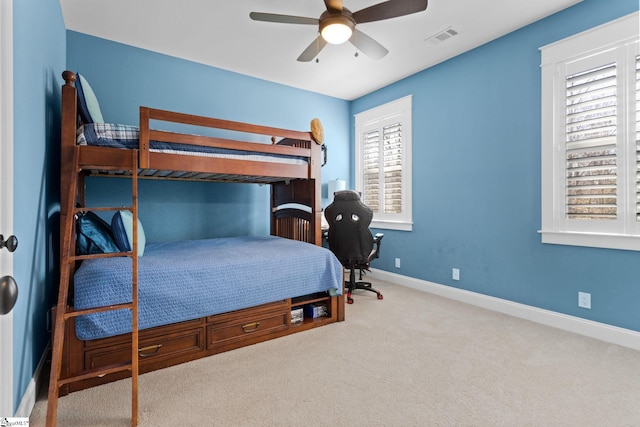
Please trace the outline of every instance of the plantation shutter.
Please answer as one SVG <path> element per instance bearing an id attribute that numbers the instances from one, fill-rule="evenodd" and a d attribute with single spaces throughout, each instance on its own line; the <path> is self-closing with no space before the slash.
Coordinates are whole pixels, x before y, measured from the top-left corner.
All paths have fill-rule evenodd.
<path id="1" fill-rule="evenodd" d="M 411 95 L 396 100 L 362 112 L 355 115 L 355 135 L 357 135 L 355 147 L 355 188 L 360 194 L 361 200 L 374 211 L 371 227 L 407 231 L 412 231 L 412 170 L 411 153 L 412 128 Z"/>
<path id="2" fill-rule="evenodd" d="M 362 199 L 364 203 L 372 209 L 374 213 L 379 213 L 380 175 L 380 131 L 376 129 L 363 134 L 363 192 Z"/>
<path id="3" fill-rule="evenodd" d="M 566 76 L 566 139 L 565 143 L 566 163 L 566 217 L 570 219 L 609 220 L 617 218 L 617 84 L 616 64 L 613 63 Z"/>
<path id="4" fill-rule="evenodd" d="M 384 212 L 388 214 L 402 214 L 402 128 L 401 123 L 397 123 L 383 127 L 384 185 Z"/>
<path id="5" fill-rule="evenodd" d="M 363 157 L 362 161 L 363 167 L 363 202 L 370 207 L 376 213 L 382 212 L 386 214 L 398 214 L 402 213 L 403 200 L 402 195 L 402 168 L 403 156 L 402 123 L 392 123 L 364 133 L 363 138 Z"/>
<path id="6" fill-rule="evenodd" d="M 634 13 L 583 32 L 541 47 L 542 107 L 542 169 L 542 242 L 546 243 L 640 251 L 640 39 L 638 35 L 638 13 Z"/>

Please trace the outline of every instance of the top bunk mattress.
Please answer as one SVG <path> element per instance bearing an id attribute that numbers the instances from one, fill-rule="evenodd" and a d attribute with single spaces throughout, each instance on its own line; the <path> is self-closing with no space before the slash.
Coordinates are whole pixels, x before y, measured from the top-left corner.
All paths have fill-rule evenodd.
<path id="1" fill-rule="evenodd" d="M 342 294 L 342 266 L 333 253 L 326 248 L 303 242 L 272 236 L 251 236 L 146 244 L 144 256 L 138 258 L 139 330 L 241 309 L 318 292 L 329 292 L 334 295 Z M 131 301 L 131 258 L 127 257 L 85 259 L 74 275 L 75 309 L 83 309 L 122 303 Z M 76 335 L 83 340 L 96 339 L 131 332 L 131 313 L 128 309 L 81 316 L 76 319 Z"/>
<path id="2" fill-rule="evenodd" d="M 238 150 L 224 148 L 199 146 L 157 141 L 150 141 L 150 151 L 155 152 L 230 159 L 250 160 L 298 165 L 308 165 L 307 159 L 303 157 Z M 126 149 L 137 149 L 139 145 L 139 128 L 135 126 L 119 124 L 103 123 L 93 123 L 80 126 L 77 130 L 77 144 L 83 146 L 93 146 Z"/>

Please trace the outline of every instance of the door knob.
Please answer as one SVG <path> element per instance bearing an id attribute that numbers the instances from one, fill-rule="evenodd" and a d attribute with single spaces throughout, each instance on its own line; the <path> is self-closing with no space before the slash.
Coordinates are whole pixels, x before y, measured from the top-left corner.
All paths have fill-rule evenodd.
<path id="1" fill-rule="evenodd" d="M 14 252 L 16 249 L 18 245 L 18 240 L 15 236 L 11 235 L 5 240 L 3 235 L 0 234 L 0 250 L 4 247 L 6 247 L 9 252 Z"/>
<path id="2" fill-rule="evenodd" d="M 18 288 L 16 283 L 13 277 L 9 276 L 3 276 L 0 280 L 0 315 L 3 315 L 9 313 L 15 305 L 18 295 Z"/>

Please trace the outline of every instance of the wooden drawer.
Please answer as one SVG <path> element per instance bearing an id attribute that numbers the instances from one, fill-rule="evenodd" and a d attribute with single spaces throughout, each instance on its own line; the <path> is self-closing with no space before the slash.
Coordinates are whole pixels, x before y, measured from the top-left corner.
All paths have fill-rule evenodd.
<path id="1" fill-rule="evenodd" d="M 193 320 L 187 321 L 146 329 L 139 330 L 139 344 L 144 340 L 156 340 L 158 336 L 163 336 L 175 333 L 181 333 L 188 330 L 198 328 L 196 327 L 205 325 L 204 319 L 201 318 Z M 82 341 L 85 351 L 94 348 L 103 348 L 109 346 L 130 345 L 131 341 L 131 332 L 120 335 L 93 340 Z"/>
<path id="2" fill-rule="evenodd" d="M 222 317 L 210 323 L 207 329 L 207 349 L 221 349 L 230 346 L 235 347 L 236 343 L 250 344 L 254 342 L 264 341 L 264 337 L 284 331 L 288 330 L 288 325 L 289 309 L 287 307 L 276 310 L 266 311 L 247 316 L 236 316 Z"/>
<path id="3" fill-rule="evenodd" d="M 219 324 L 223 322 L 232 322 L 238 319 L 245 319 L 250 316 L 260 316 L 260 313 L 275 311 L 286 311 L 289 307 L 289 300 L 282 300 L 261 305 L 220 314 L 212 315 L 207 317 L 207 324 Z"/>
<path id="4" fill-rule="evenodd" d="M 139 342 L 139 362 L 142 367 L 144 364 L 167 358 L 177 358 L 181 356 L 199 352 L 204 350 L 204 333 L 202 328 L 197 329 L 193 329 L 150 338 L 141 339 Z M 129 345 L 119 345 L 92 349 L 85 352 L 85 369 L 91 369 L 118 363 L 125 363 L 131 360 L 131 351 Z"/>

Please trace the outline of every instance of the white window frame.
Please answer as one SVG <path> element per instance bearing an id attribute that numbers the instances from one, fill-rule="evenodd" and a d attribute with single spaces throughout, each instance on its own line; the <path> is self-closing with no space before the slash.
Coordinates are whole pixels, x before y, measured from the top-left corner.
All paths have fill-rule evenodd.
<path id="1" fill-rule="evenodd" d="M 356 191 L 363 192 L 362 137 L 365 132 L 377 126 L 381 127 L 391 122 L 400 122 L 402 126 L 402 142 L 403 146 L 402 167 L 402 214 L 385 214 L 381 212 L 374 213 L 371 226 L 376 228 L 408 231 L 412 230 L 412 138 L 412 95 L 404 97 L 360 113 L 355 115 L 355 177 Z"/>
<path id="2" fill-rule="evenodd" d="M 638 28 L 639 13 L 635 13 L 541 48 L 542 92 L 541 104 L 542 124 L 541 144 L 542 164 L 541 176 L 542 204 L 542 228 L 539 232 L 544 243 L 640 251 L 640 223 L 636 219 L 637 175 L 636 156 L 636 100 L 635 57 L 640 54 Z M 610 56 L 616 62 L 618 71 L 617 160 L 618 215 L 616 220 L 579 220 L 566 218 L 565 169 L 566 165 L 565 158 L 565 77 L 579 70 L 579 66 L 597 66 L 601 56 Z"/>

